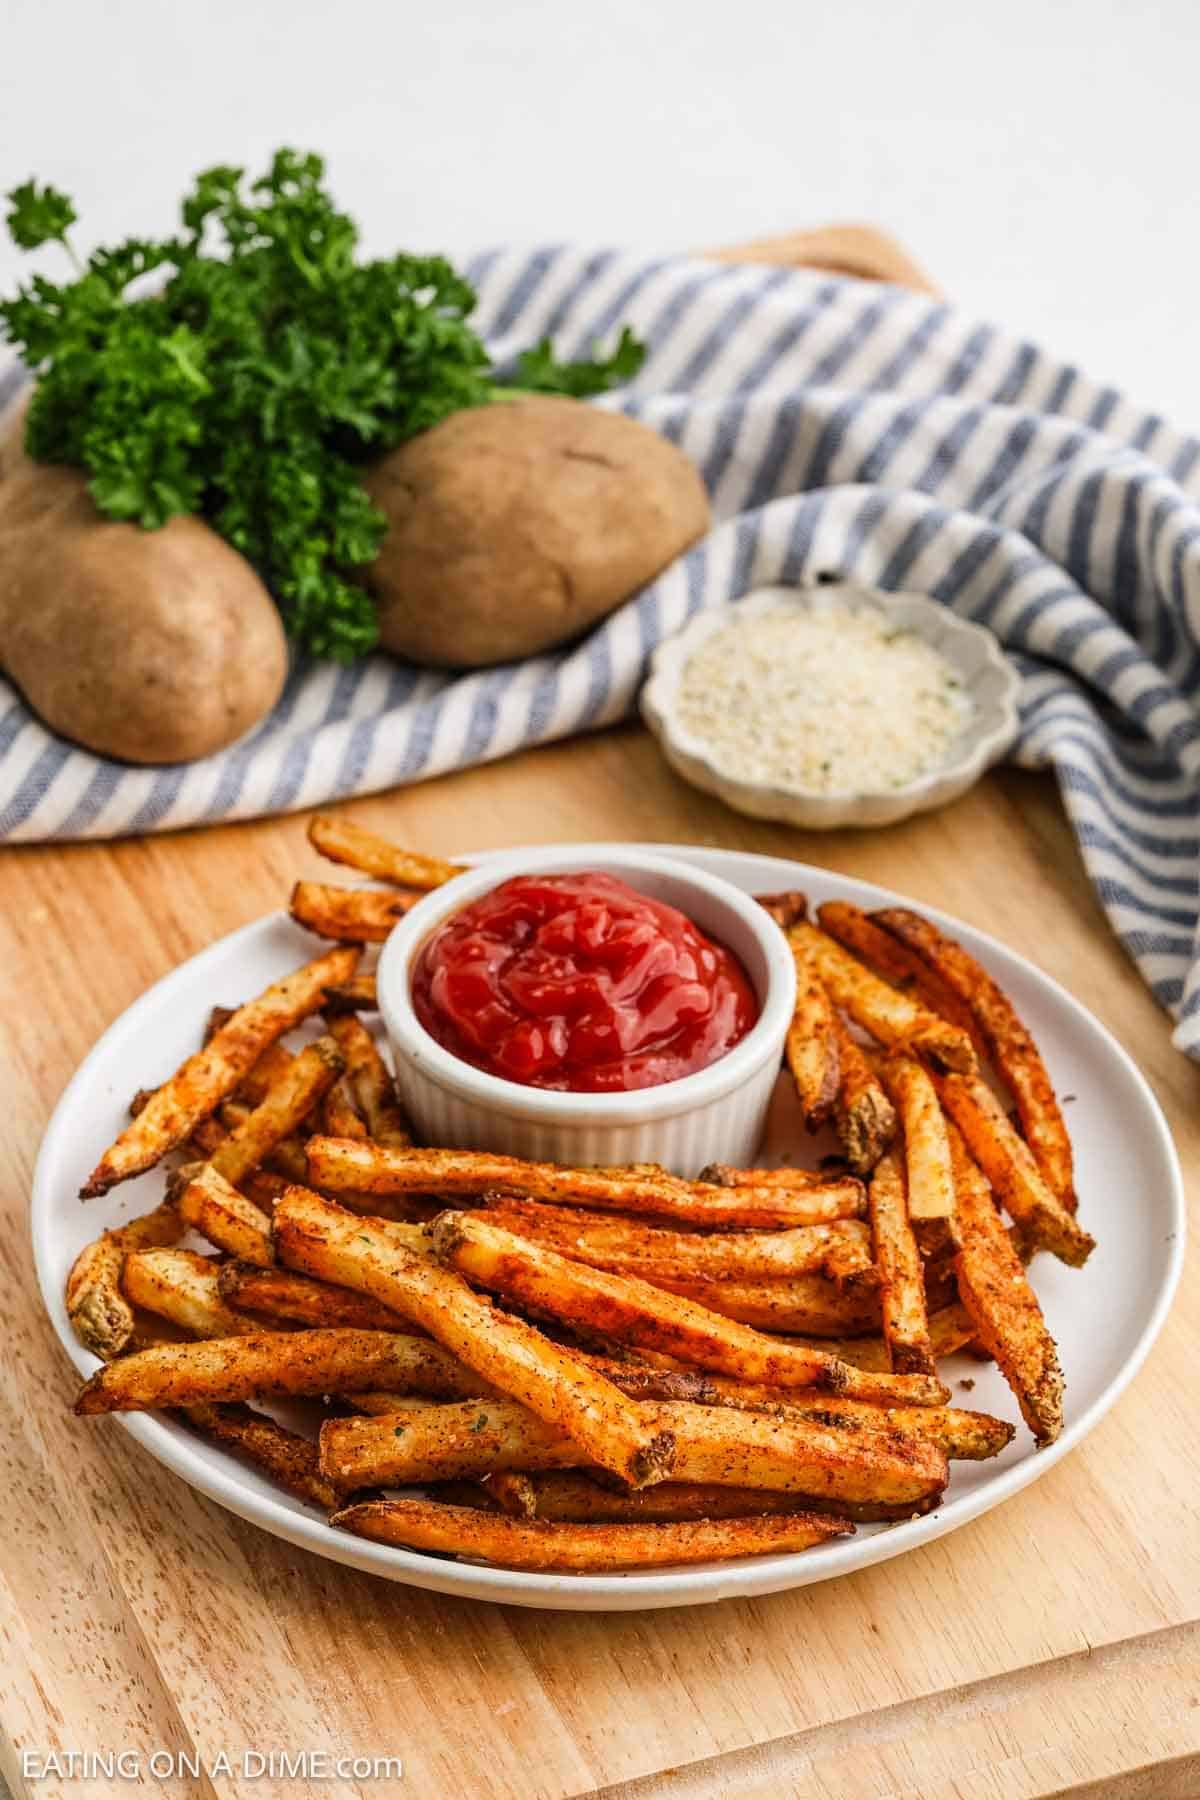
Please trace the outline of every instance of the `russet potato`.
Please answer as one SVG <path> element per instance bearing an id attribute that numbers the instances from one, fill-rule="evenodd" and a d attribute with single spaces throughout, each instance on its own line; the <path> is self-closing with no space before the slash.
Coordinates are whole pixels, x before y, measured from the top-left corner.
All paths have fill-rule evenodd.
<path id="1" fill-rule="evenodd" d="M 240 737 L 271 710 L 283 689 L 289 659 L 280 615 L 264 585 L 244 558 L 198 519 L 177 517 L 155 532 L 103 519 L 93 506 L 82 471 L 30 462 L 9 436 L 0 467 L 0 665 L 48 727 L 100 755 L 139 764 L 183 763 L 214 753 Z"/>
<path id="2" fill-rule="evenodd" d="M 378 603 L 381 641 L 386 650 L 420 663 L 448 667 L 477 667 L 532 655 L 575 638 L 645 585 L 710 528 L 708 498 L 696 467 L 666 439 L 632 419 L 565 398 L 530 395 L 461 411 L 384 457 L 366 476 L 367 491 L 389 520 L 388 534 L 367 579 Z"/>

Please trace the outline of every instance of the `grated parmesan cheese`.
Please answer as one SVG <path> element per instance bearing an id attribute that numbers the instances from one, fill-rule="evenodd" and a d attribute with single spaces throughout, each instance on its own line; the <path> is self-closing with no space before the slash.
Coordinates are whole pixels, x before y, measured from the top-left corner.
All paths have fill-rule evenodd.
<path id="1" fill-rule="evenodd" d="M 875 792 L 903 787 L 941 762 L 975 708 L 954 667 L 916 632 L 897 628 L 879 608 L 832 604 L 820 610 L 792 609 L 737 618 L 710 635 L 682 668 L 674 709 L 679 724 L 703 745 L 723 771 L 735 779 L 828 794 Z"/>

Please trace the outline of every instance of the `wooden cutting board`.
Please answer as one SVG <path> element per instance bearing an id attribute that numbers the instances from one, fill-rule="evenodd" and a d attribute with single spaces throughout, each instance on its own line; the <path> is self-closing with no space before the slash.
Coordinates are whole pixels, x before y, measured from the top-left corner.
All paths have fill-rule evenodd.
<path id="1" fill-rule="evenodd" d="M 730 1795 L 756 1800 L 1021 1800 L 1050 1795 L 1185 1800 L 1200 1794 L 1200 1541 L 1195 1494 L 1200 1455 L 1200 1289 L 1193 1261 L 1165 1332 L 1132 1389 L 1074 1455 L 1001 1509 L 918 1552 L 833 1583 L 759 1600 L 638 1615 L 556 1615 L 458 1602 L 371 1579 L 290 1548 L 210 1504 L 147 1457 L 112 1420 L 75 1421 L 68 1412 L 76 1381 L 42 1311 L 31 1264 L 24 1209 L 39 1136 L 68 1077 L 102 1030 L 152 982 L 220 935 L 280 905 L 295 877 L 318 872 L 301 816 L 118 843 L 9 850 L 0 860 L 0 1014 L 6 1076 L 1 1121 L 5 1353 L 0 1368 L 7 1494 L 0 1540 L 0 1766 L 15 1796 L 154 1794 L 317 1800 L 412 1793 L 424 1800 L 556 1800 L 587 1794 L 641 1800 Z M 1002 769 L 949 809 L 884 831 L 816 836 L 742 818 L 677 780 L 640 729 L 626 727 L 354 804 L 362 822 L 435 851 L 605 837 L 713 844 L 807 859 L 935 902 L 1021 949 L 1094 1008 L 1147 1072 L 1177 1136 L 1194 1209 L 1200 1148 L 1200 1072 L 1170 1047 L 1167 1022 L 1107 929 L 1049 778 Z M 244 1751 L 403 1757 L 403 1781 L 241 1779 L 218 1771 Z M 130 1751 L 141 1758 L 141 1780 L 84 1785 L 23 1775 L 23 1754 Z M 155 1750 L 198 1757 L 207 1773 L 168 1780 L 149 1773 Z"/>

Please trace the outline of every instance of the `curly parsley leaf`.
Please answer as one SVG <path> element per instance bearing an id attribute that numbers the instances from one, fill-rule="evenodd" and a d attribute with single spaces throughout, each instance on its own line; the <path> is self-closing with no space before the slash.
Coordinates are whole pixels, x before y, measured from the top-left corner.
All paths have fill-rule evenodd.
<path id="1" fill-rule="evenodd" d="M 98 251 L 61 286 L 38 275 L 0 306 L 0 328 L 38 375 L 26 429 L 27 449 L 38 460 L 83 466 L 100 512 L 153 530 L 179 513 L 200 515 L 250 560 L 277 599 L 290 634 L 312 655 L 348 661 L 370 650 L 378 634 L 373 602 L 355 575 L 378 554 L 387 523 L 360 485 L 363 465 L 462 408 L 487 403 L 502 386 L 470 321 L 475 292 L 444 258 L 402 255 L 360 263 L 357 227 L 326 192 L 321 157 L 281 148 L 260 180 L 224 164 L 201 173 L 182 202 L 179 235 L 154 242 L 135 238 Z M 626 331 L 610 357 L 577 364 L 557 364 L 548 342 L 521 357 L 515 384 L 537 391 L 587 396 L 636 374 L 644 352 Z M 25 250 L 61 241 L 77 215 L 67 195 L 30 181 L 10 193 L 9 234 Z"/>
<path id="2" fill-rule="evenodd" d="M 599 355 L 594 345 L 592 359 L 569 364 L 555 360 L 551 339 L 546 338 L 519 356 L 510 385 L 525 391 L 586 398 L 608 391 L 633 379 L 642 368 L 647 351 L 627 327 L 622 330 L 616 346 L 607 358 Z"/>
<path id="3" fill-rule="evenodd" d="M 35 249 L 51 241 L 66 242 L 66 231 L 78 218 L 72 202 L 65 194 L 49 185 L 41 187 L 31 180 L 13 189 L 6 197 L 10 204 L 6 222 L 13 241 L 22 249 Z"/>

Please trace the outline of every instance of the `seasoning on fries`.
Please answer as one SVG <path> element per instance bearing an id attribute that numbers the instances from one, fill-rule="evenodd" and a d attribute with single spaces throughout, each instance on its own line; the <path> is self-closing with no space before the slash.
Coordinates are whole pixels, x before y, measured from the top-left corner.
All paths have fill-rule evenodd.
<path id="1" fill-rule="evenodd" d="M 1064 1399 L 1058 1353 L 1023 1264 L 1038 1247 L 1082 1265 L 1094 1242 L 1077 1222 L 1071 1143 L 1038 1048 L 1000 985 L 959 945 L 914 911 L 824 902 L 813 924 L 801 892 L 759 897 L 792 943 L 798 990 L 785 1056 L 808 1127 L 831 1125 L 842 1152 L 817 1170 L 712 1164 L 693 1180 L 651 1164 L 574 1168 L 476 1150 L 415 1146 L 387 1064 L 360 1015 L 377 1009 L 376 977 L 358 961 L 424 893 L 461 873 L 459 865 L 409 851 L 336 815 L 317 816 L 308 835 L 321 855 L 389 885 L 381 890 L 298 881 L 291 916 L 337 946 L 236 1009 L 212 1008 L 202 1046 L 159 1089 L 136 1094 L 128 1123 L 81 1190 L 94 1196 L 180 1152 L 158 1207 L 104 1232 L 78 1254 L 67 1281 L 66 1310 L 80 1343 L 104 1360 L 77 1397 L 78 1414 L 164 1409 L 344 1529 L 378 1542 L 530 1570 L 602 1572 L 806 1549 L 870 1523 L 917 1517 L 939 1505 L 951 1462 L 996 1457 L 1015 1435 L 1010 1421 L 952 1405 L 937 1363 L 961 1349 L 995 1361 L 1039 1446 L 1062 1432 Z M 249 1404 L 292 1395 L 327 1402 L 318 1444 Z M 283 1038 L 320 1012 L 325 1034 L 293 1050 Z M 1012 1090 L 1015 1124 L 988 1085 L 988 1070 Z M 212 1246 L 208 1255 L 179 1243 L 189 1229 Z M 429 1491 L 377 1500 L 381 1485 Z"/>
<path id="2" fill-rule="evenodd" d="M 95 1196 L 157 1164 L 167 1152 L 184 1142 L 193 1128 L 231 1094 L 265 1049 L 321 1006 L 325 985 L 351 978 L 361 953 L 352 948 L 338 947 L 268 987 L 259 998 L 239 1008 L 203 1048 L 192 1055 L 152 1097 L 104 1155 L 80 1192 L 83 1199 Z"/>
<path id="3" fill-rule="evenodd" d="M 365 1502 L 333 1514 L 332 1525 L 381 1543 L 443 1552 L 516 1569 L 589 1573 L 682 1564 L 749 1555 L 800 1551 L 854 1530 L 850 1521 L 807 1513 L 756 1518 L 690 1520 L 673 1523 L 567 1524 L 543 1519 L 517 1520 L 497 1514 L 420 1499 Z"/>
<path id="4" fill-rule="evenodd" d="M 558 1420 L 588 1458 L 635 1486 L 664 1476 L 671 1468 L 673 1447 L 668 1433 L 650 1428 L 614 1385 L 520 1319 L 499 1312 L 456 1275 L 398 1243 L 385 1225 L 357 1216 L 300 1188 L 290 1188 L 277 1205 L 274 1222 L 278 1258 L 286 1265 L 367 1293 L 404 1314 L 500 1390 L 511 1394 L 541 1416 Z"/>

